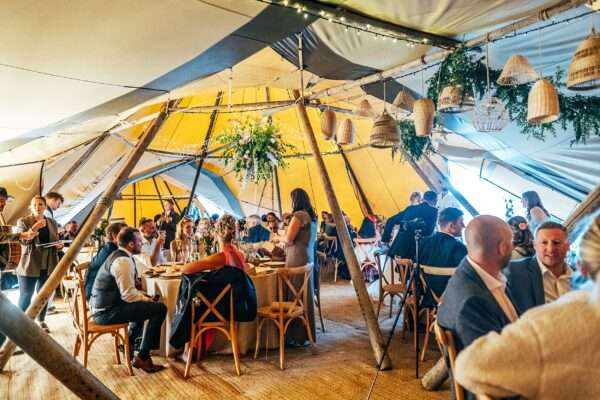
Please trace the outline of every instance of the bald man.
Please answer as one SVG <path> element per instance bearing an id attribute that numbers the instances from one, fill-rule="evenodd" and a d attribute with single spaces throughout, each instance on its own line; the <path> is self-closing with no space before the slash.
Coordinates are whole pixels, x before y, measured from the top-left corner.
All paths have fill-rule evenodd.
<path id="1" fill-rule="evenodd" d="M 511 259 L 512 245 L 512 233 L 508 224 L 495 216 L 483 215 L 475 218 L 466 226 L 465 235 L 468 253 L 449 282 L 438 312 L 438 322 L 442 328 L 452 330 L 458 353 L 477 338 L 491 331 L 500 332 L 504 326 L 516 320 L 518 316 L 514 303 L 506 289 L 506 279 L 501 271 Z"/>

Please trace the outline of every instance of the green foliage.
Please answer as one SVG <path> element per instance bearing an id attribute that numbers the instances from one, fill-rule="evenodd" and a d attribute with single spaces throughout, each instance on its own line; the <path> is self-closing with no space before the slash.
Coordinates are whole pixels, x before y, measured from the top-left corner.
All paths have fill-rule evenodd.
<path id="1" fill-rule="evenodd" d="M 400 133 L 400 137 L 401 141 L 399 149 L 393 148 L 392 151 L 392 157 L 399 150 L 403 150 L 405 155 L 416 161 L 420 159 L 422 155 L 430 153 L 432 150 L 431 142 L 429 137 L 420 137 L 416 135 L 414 122 L 410 120 L 399 120 L 397 122 Z"/>
<path id="2" fill-rule="evenodd" d="M 500 86 L 495 83 L 501 71 L 490 69 L 491 92 L 505 103 L 510 119 L 518 125 L 522 134 L 542 140 L 549 134 L 555 135 L 557 126 L 565 130 L 569 126 L 573 127 L 575 136 L 571 143 L 584 142 L 593 135 L 600 136 L 600 98 L 596 96 L 567 96 L 559 90 L 565 87 L 562 70 L 557 70 L 556 75 L 546 77 L 555 87 L 558 91 L 560 109 L 561 113 L 558 120 L 548 124 L 529 124 L 527 120 L 528 96 L 532 83 L 512 86 Z M 446 58 L 438 70 L 428 81 L 429 86 L 427 94 L 436 104 L 440 92 L 446 85 L 459 84 L 466 88 L 465 93 L 481 98 L 485 92 L 486 84 L 486 68 L 481 58 L 477 59 L 470 55 L 465 48 L 459 48 Z"/>
<path id="3" fill-rule="evenodd" d="M 240 181 L 257 183 L 268 181 L 272 178 L 273 167 L 286 168 L 284 154 L 294 149 L 294 146 L 281 141 L 278 128 L 270 122 L 257 121 L 250 119 L 246 119 L 240 122 L 236 121 L 229 132 L 222 133 L 217 140 L 227 146 L 222 155 L 226 167 L 231 167 Z"/>

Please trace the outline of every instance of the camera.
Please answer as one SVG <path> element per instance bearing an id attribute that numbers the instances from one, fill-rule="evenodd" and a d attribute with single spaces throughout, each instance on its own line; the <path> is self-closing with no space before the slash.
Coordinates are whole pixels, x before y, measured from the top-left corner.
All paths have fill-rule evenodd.
<path id="1" fill-rule="evenodd" d="M 419 230 L 424 230 L 426 226 L 425 220 L 422 218 L 414 218 L 414 219 L 406 221 L 402 221 L 401 225 L 403 230 L 409 232 L 413 232 Z"/>

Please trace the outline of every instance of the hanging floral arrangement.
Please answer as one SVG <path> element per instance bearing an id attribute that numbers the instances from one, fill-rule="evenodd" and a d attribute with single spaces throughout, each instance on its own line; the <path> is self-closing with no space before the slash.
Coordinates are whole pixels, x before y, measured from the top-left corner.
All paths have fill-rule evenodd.
<path id="1" fill-rule="evenodd" d="M 294 150 L 294 146 L 282 141 L 278 128 L 270 120 L 264 119 L 259 121 L 250 118 L 240 121 L 234 121 L 230 130 L 218 136 L 218 142 L 226 146 L 221 156 L 226 166 L 231 168 L 241 182 L 247 183 L 249 182 L 258 183 L 272 180 L 273 167 L 286 168 L 284 155 Z"/>
<path id="2" fill-rule="evenodd" d="M 401 157 L 404 161 L 407 157 L 414 161 L 418 161 L 421 157 L 421 156 L 429 154 L 433 149 L 430 138 L 428 137 L 420 137 L 416 135 L 415 126 L 413 120 L 398 120 L 397 123 L 400 133 L 400 143 L 398 147 L 392 147 L 392 158 L 397 153 L 401 153 Z"/>

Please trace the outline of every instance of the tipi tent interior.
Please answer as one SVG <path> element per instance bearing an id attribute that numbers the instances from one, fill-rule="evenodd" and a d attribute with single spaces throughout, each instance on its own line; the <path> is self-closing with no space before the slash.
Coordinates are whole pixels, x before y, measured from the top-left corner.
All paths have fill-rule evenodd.
<path id="1" fill-rule="evenodd" d="M 5 1 L 0 18 L 0 82 L 4 95 L 0 100 L 0 184 L 13 197 L 2 214 L 11 225 L 26 214 L 32 197 L 60 191 L 66 201 L 54 216 L 61 225 L 76 219 L 80 225 L 91 224 L 94 207 L 105 204 L 107 209 L 101 216 L 136 226 L 139 219 L 162 213 L 164 199 L 174 199 L 177 211 L 186 208 L 191 198 L 204 215 L 227 213 L 239 218 L 272 211 L 279 215 L 293 210 L 289 192 L 298 187 L 306 190 L 317 213 L 332 209 L 319 165 L 306 134 L 299 103 L 303 103 L 339 206 L 357 226 L 368 213 L 389 217 L 409 206 L 409 194 L 448 187 L 463 207 L 466 222 L 479 214 L 524 215 L 519 199 L 528 189 L 538 192 L 555 222 L 567 222 L 598 205 L 600 133 L 598 89 L 578 93 L 559 86 L 562 97 L 580 96 L 592 102 L 595 125 L 580 141 L 573 123 L 555 122 L 542 138 L 527 133 L 511 113 L 507 126 L 499 132 L 478 132 L 471 113 L 436 114 L 435 130 L 424 139 L 402 133 L 402 146 L 395 151 L 369 146 L 373 120 L 385 110 L 397 121 L 414 121 L 412 105 L 392 103 L 402 91 L 414 100 L 426 98 L 444 58 L 464 44 L 471 55 L 499 72 L 510 56 L 521 53 L 541 76 L 554 76 L 557 68 L 567 72 L 575 50 L 598 21 L 597 2 L 553 0 L 440 1 L 432 2 L 380 0 L 259 1 L 251 0 L 76 2 Z M 313 398 L 450 398 L 449 382 L 436 392 L 425 391 L 414 376 L 412 341 L 394 336 L 391 348 L 393 370 L 384 372 L 368 394 L 376 370 L 366 326 L 350 282 L 322 283 L 321 299 L 327 331 L 317 330 L 316 346 L 289 349 L 287 369 L 279 372 L 276 349 L 254 361 L 249 353 L 242 358 L 242 376 L 234 376 L 230 355 L 209 356 L 187 381 L 181 377 L 182 364 L 169 359 L 166 373 L 129 375 L 111 359 L 112 343 L 101 338 L 91 351 L 87 369 L 120 398 Z M 226 162 L 220 136 L 246 120 L 273 122 L 282 141 L 294 147 L 282 155 L 286 165 L 273 168 L 272 178 L 258 182 L 242 178 Z M 75 395 L 26 355 L 11 357 L 0 377 L 0 393 L 7 398 L 63 398 Z M 107 205 L 103 194 L 115 182 L 139 143 L 161 114 L 166 114 L 157 133 Z M 325 110 L 335 111 L 337 124 L 347 118 L 353 125 L 354 141 L 341 145 L 321 135 L 321 117 Z M 75 335 L 67 306 L 48 318 L 52 337 L 70 352 Z M 421 376 L 434 365 L 439 355 L 433 343 L 421 368 Z M 384 312 L 377 322 L 386 336 L 394 322 Z M 409 150 L 424 140 L 429 149 L 417 159 Z M 360 116 L 357 110 L 365 99 L 373 107 L 370 116 Z M 301 91 L 303 102 L 294 99 L 294 90 Z"/>

